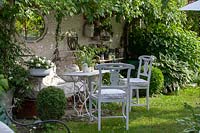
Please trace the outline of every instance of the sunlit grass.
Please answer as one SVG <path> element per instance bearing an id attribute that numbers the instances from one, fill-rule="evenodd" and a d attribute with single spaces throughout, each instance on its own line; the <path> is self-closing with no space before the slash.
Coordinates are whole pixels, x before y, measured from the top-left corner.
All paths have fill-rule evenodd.
<path id="1" fill-rule="evenodd" d="M 191 114 L 191 112 L 184 108 L 184 103 L 187 103 L 193 106 L 193 107 L 200 106 L 200 88 L 186 88 L 188 89 L 183 89 L 178 92 L 174 95 L 159 95 L 155 97 L 152 97 L 150 103 L 150 109 L 148 112 L 145 107 L 132 107 L 132 111 L 130 112 L 129 131 L 125 131 L 125 121 L 119 118 L 115 119 L 103 119 L 102 122 L 102 129 L 101 133 L 179 133 L 183 131 L 186 127 L 181 125 L 177 123 L 177 119 L 180 119 L 184 117 L 192 115 Z M 84 121 L 79 120 L 73 121 L 72 120 L 65 123 L 69 126 L 69 127 L 72 133 L 94 133 L 98 132 L 97 127 L 97 121 L 93 122 L 90 122 L 86 120 Z M 58 130 L 62 127 L 59 127 L 55 128 L 51 128 L 43 132 L 55 133 L 60 132 L 58 133 L 66 132 L 64 131 Z M 115 110 L 119 110 L 120 105 L 113 104 L 111 105 L 104 105 L 103 107 Z M 142 101 L 144 101 L 144 98 L 142 98 Z M 200 111 L 196 113 L 200 113 Z"/>
<path id="2" fill-rule="evenodd" d="M 130 113 L 129 131 L 125 131 L 125 122 L 121 119 L 103 119 L 102 122 L 102 133 L 157 133 L 175 133 L 182 132 L 185 127 L 177 123 L 176 119 L 178 119 L 182 118 L 191 114 L 188 110 L 184 109 L 184 103 L 187 103 L 193 106 L 198 106 L 200 103 L 200 89 L 198 88 L 190 88 L 186 89 L 183 89 L 174 95 L 160 95 L 156 97 L 151 98 L 150 106 L 150 110 L 148 112 L 145 107 L 132 107 L 132 111 Z M 98 132 L 97 129 L 97 122 L 77 122 L 70 121 L 68 124 L 70 128 L 73 133 L 91 133 Z"/>

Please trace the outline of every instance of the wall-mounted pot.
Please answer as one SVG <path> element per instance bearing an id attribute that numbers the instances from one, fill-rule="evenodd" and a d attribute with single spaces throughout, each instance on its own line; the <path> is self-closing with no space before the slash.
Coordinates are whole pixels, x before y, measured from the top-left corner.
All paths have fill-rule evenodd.
<path id="1" fill-rule="evenodd" d="M 90 24 L 86 23 L 85 22 L 84 26 L 83 30 L 84 28 L 83 34 L 84 32 L 84 36 L 89 37 L 94 37 L 94 24 Z"/>

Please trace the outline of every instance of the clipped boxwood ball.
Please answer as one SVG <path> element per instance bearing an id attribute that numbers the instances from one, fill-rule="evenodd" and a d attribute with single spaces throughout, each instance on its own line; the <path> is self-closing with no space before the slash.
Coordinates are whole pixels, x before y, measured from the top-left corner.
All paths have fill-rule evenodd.
<path id="1" fill-rule="evenodd" d="M 150 95 L 154 94 L 159 93 L 161 92 L 164 86 L 164 77 L 161 70 L 160 69 L 156 67 L 152 67 L 152 70 L 150 84 Z"/>
<path id="2" fill-rule="evenodd" d="M 66 98 L 63 90 L 60 89 L 55 87 L 50 86 L 43 89 L 38 93 L 36 101 L 37 110 L 38 116 L 41 120 L 58 119 L 59 119 L 64 115 L 66 107 Z"/>

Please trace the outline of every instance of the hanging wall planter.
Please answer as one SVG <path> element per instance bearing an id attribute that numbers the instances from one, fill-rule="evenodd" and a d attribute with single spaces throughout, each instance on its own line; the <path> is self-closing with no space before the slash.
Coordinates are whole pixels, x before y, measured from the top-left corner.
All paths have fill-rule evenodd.
<path id="1" fill-rule="evenodd" d="M 94 24 L 91 24 L 85 23 L 84 26 L 83 30 L 84 28 L 84 36 L 89 37 L 94 37 Z"/>

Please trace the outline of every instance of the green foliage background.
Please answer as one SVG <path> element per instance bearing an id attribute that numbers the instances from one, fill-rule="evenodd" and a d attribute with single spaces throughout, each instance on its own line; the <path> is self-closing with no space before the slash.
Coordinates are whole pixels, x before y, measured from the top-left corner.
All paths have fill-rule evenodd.
<path id="1" fill-rule="evenodd" d="M 124 35 L 124 46 L 126 51 L 130 56 L 135 57 L 142 54 L 154 54 L 157 58 L 157 66 L 162 70 L 165 77 L 165 87 L 172 91 L 191 80 L 193 73 L 198 69 L 199 59 L 199 40 L 197 34 L 187 30 L 192 30 L 197 31 L 197 21 L 189 18 L 194 15 L 189 15 L 188 19 L 185 13 L 178 10 L 182 5 L 186 4 L 186 0 L 136 0 L 132 1 L 128 0 L 81 0 L 77 1 L 71 0 L 35 0 L 31 1 L 25 0 L 16 0 L 14 1 L 4 1 L 3 7 L 1 8 L 0 17 L 0 72 L 4 74 L 9 79 L 9 77 L 15 77 L 13 74 L 14 69 L 12 68 L 17 64 L 22 64 L 23 62 L 22 56 L 27 52 L 26 47 L 16 39 L 16 30 L 14 24 L 16 18 L 23 18 L 27 15 L 27 11 L 35 12 L 39 10 L 44 15 L 54 12 L 54 16 L 57 22 L 55 34 L 56 45 L 55 54 L 55 62 L 59 56 L 58 49 L 59 42 L 62 38 L 62 31 L 60 26 L 62 22 L 63 17 L 67 16 L 71 16 L 79 14 L 83 14 L 86 19 L 90 24 L 102 17 L 105 18 L 110 18 L 115 17 L 118 22 L 123 21 L 125 22 Z M 128 32 L 129 30 L 129 40 L 126 40 Z M 191 27 L 188 22 L 193 22 Z M 11 88 L 16 88 L 16 87 L 11 84 Z M 129 43 L 129 47 L 125 46 Z"/>
<path id="2" fill-rule="evenodd" d="M 149 54 L 153 55 L 157 57 L 157 62 L 154 64 L 161 69 L 164 75 L 165 79 L 165 88 L 169 91 L 173 91 L 179 89 L 179 87 L 188 83 L 192 80 L 194 74 L 199 68 L 200 57 L 199 59 L 200 51 L 200 47 L 199 38 L 196 33 L 188 30 L 189 25 L 185 24 L 187 19 L 185 13 L 178 10 L 183 1 L 170 0 L 164 7 L 160 0 L 148 1 L 143 0 L 145 4 L 140 6 L 139 8 L 142 12 L 143 16 L 142 14 L 139 18 L 132 19 L 135 20 L 142 19 L 142 26 L 137 23 L 132 23 L 132 27 L 129 36 L 129 49 L 128 53 L 129 53 L 131 57 L 136 57 L 143 54 Z"/>

